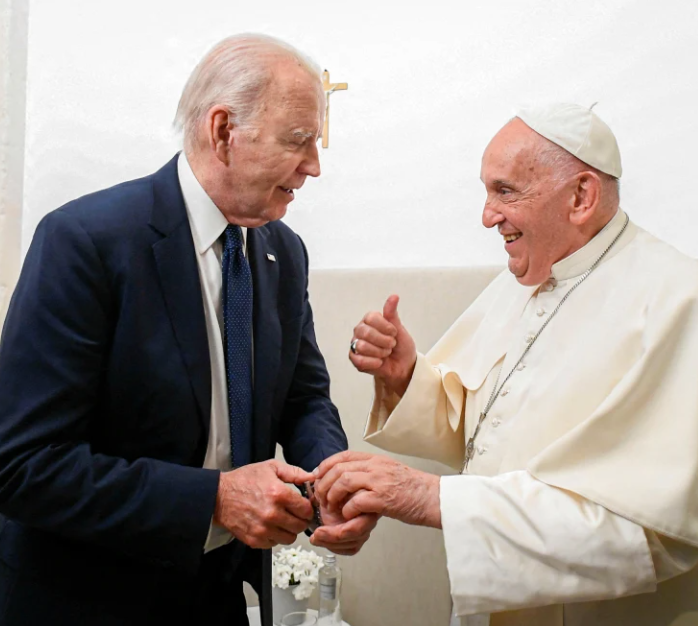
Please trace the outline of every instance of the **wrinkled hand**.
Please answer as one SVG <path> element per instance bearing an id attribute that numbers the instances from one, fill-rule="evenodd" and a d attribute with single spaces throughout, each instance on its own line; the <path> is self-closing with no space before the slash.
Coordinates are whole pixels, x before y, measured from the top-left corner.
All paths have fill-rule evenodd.
<path id="1" fill-rule="evenodd" d="M 382 379 L 389 389 L 402 396 L 410 383 L 417 356 L 415 342 L 401 322 L 397 312 L 399 297 L 392 294 L 386 301 L 382 314 L 377 311 L 368 312 L 354 330 L 352 341 L 356 339 L 356 354 L 350 351 L 349 358 L 356 369 Z"/>
<path id="2" fill-rule="evenodd" d="M 306 528 L 313 515 L 312 507 L 309 501 L 285 483 L 301 484 L 305 481 L 314 480 L 314 476 L 298 468 L 276 460 L 252 464 L 221 474 L 213 523 L 224 527 L 238 539 L 252 548 L 270 548 L 278 544 L 290 545 L 295 541 L 298 534 Z"/>
<path id="3" fill-rule="evenodd" d="M 364 453 L 347 451 L 335 455 L 323 461 L 316 472 L 315 492 L 320 501 L 331 513 L 339 511 L 345 519 L 352 520 L 362 514 L 370 513 L 390 517 L 409 524 L 441 528 L 440 499 L 440 480 L 438 476 L 413 469 L 388 457 Z"/>
<path id="4" fill-rule="evenodd" d="M 324 525 L 317 529 L 310 538 L 310 543 L 316 546 L 325 548 L 339 555 L 356 555 L 369 538 L 379 519 L 378 515 L 372 514 L 362 514 L 350 520 L 345 520 L 341 513 L 329 511 L 326 507 L 321 507 L 321 514 Z"/>

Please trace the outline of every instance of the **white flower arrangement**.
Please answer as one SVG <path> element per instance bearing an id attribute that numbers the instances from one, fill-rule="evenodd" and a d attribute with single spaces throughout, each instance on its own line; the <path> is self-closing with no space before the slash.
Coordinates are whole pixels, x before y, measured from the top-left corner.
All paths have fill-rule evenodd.
<path id="1" fill-rule="evenodd" d="M 318 582 L 318 573 L 323 564 L 323 558 L 313 551 L 303 550 L 300 545 L 298 547 L 281 549 L 273 554 L 273 585 L 282 589 L 286 589 L 290 586 L 294 586 L 293 593 L 296 600 L 309 598 Z"/>

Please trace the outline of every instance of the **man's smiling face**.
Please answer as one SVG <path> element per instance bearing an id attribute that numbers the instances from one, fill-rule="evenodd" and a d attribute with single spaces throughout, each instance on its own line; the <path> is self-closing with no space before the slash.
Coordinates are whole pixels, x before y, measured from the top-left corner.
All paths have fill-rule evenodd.
<path id="1" fill-rule="evenodd" d="M 536 133 L 516 117 L 500 130 L 487 147 L 482 160 L 481 177 L 487 192 L 482 221 L 486 228 L 497 227 L 509 257 L 508 267 L 522 285 L 539 285 L 549 278 L 553 264 L 571 254 L 579 247 L 579 231 L 570 221 L 570 200 L 573 194 L 568 185 L 556 179 L 552 168 L 541 163 L 539 157 L 541 143 L 548 141 Z"/>

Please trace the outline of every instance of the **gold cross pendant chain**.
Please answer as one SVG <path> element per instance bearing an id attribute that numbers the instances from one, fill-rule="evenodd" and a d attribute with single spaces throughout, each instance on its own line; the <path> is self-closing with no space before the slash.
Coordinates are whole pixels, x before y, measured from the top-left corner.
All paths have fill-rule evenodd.
<path id="1" fill-rule="evenodd" d="M 574 290 L 592 273 L 615 244 L 626 229 L 630 218 L 626 215 L 626 220 L 621 230 L 605 250 L 566 293 L 535 335 L 528 342 L 527 346 L 502 383 L 498 386 L 502 368 L 500 368 L 496 381 L 486 406 L 479 416 L 478 422 L 472 436 L 467 441 L 464 460 L 460 471 L 462 475 L 466 470 L 475 453 L 475 441 L 482 425 L 494 403 L 500 395 L 501 391 L 542 333 Z"/>

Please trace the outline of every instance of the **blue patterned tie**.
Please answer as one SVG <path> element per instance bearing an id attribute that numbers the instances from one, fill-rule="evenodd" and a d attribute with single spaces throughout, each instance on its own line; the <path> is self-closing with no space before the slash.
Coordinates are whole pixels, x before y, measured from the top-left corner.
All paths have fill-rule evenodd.
<path id="1" fill-rule="evenodd" d="M 222 262 L 223 285 L 224 343 L 231 444 L 232 466 L 237 467 L 250 463 L 252 443 L 252 314 L 253 294 L 252 279 L 249 265 L 244 255 L 242 231 L 239 226 L 228 224 L 224 234 L 224 248 Z"/>

